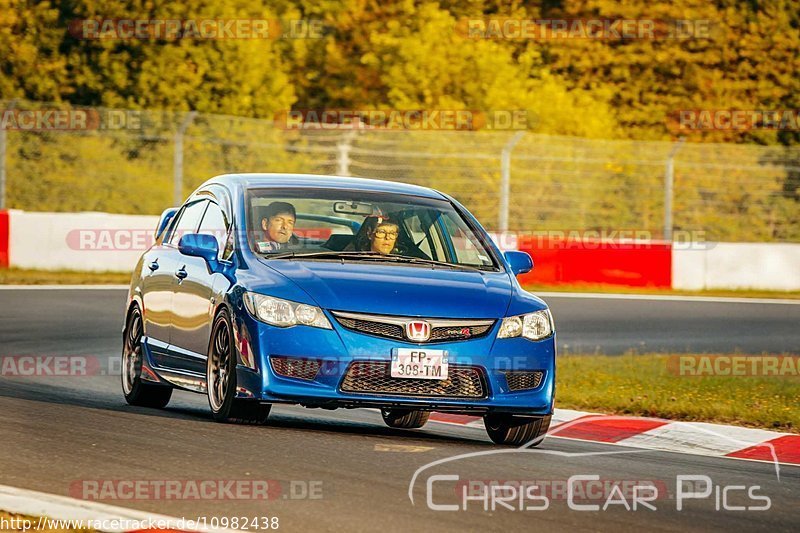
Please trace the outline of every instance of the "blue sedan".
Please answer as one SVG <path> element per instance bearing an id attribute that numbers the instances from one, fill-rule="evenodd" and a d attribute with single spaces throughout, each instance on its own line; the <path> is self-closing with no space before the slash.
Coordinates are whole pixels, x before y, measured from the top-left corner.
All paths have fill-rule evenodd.
<path id="1" fill-rule="evenodd" d="M 298 404 L 310 408 L 379 408 L 387 425 L 397 428 L 422 428 L 433 411 L 483 416 L 487 433 L 496 444 L 540 443 L 549 426 L 554 403 L 556 346 L 553 319 L 545 302 L 521 289 L 516 277 L 534 267 L 528 254 L 516 251 L 500 252 L 475 218 L 453 198 L 432 189 L 393 182 L 329 176 L 274 174 L 218 175 L 198 188 L 180 208 L 168 209 L 162 214 L 153 246 L 144 253 L 134 270 L 129 291 L 123 336 L 122 387 L 128 404 L 165 408 L 175 388 L 206 394 L 215 421 L 264 424 L 274 403 Z"/>

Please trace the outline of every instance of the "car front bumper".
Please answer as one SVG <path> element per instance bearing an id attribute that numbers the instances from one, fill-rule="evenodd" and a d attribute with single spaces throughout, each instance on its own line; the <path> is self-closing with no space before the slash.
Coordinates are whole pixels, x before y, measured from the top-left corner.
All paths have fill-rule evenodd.
<path id="1" fill-rule="evenodd" d="M 460 341 L 416 344 L 364 334 L 346 329 L 326 312 L 334 329 L 330 330 L 301 326 L 280 329 L 261 322 L 246 314 L 237 316 L 234 325 L 239 362 L 237 369 L 238 397 L 276 403 L 294 403 L 312 407 L 333 408 L 346 407 L 391 407 L 479 414 L 491 412 L 538 416 L 552 413 L 555 385 L 555 334 L 538 342 L 521 338 L 495 339 L 500 321 L 483 337 Z M 455 369 L 473 369 L 480 374 L 483 387 L 480 397 L 454 397 L 449 395 L 387 392 L 350 392 L 343 390 L 343 381 L 352 362 L 374 362 L 380 365 L 388 365 L 396 348 L 423 348 L 447 351 L 451 372 Z M 270 363 L 270 356 L 320 363 L 319 371 L 305 379 L 278 374 Z M 506 375 L 510 371 L 543 373 L 537 386 L 523 390 L 512 390 Z"/>

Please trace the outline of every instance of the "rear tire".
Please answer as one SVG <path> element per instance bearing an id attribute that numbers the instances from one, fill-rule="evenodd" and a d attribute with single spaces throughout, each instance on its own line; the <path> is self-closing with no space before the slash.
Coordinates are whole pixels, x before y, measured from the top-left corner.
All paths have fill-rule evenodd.
<path id="1" fill-rule="evenodd" d="M 141 343 L 143 335 L 143 324 L 141 312 L 138 305 L 134 305 L 129 313 L 123 336 L 122 371 L 122 388 L 127 403 L 131 405 L 155 408 L 165 408 L 170 401 L 173 389 L 169 386 L 149 384 L 142 380 L 143 350 Z"/>
<path id="2" fill-rule="evenodd" d="M 227 310 L 223 309 L 217 316 L 213 325 L 208 353 L 207 376 L 207 386 L 209 403 L 214 420 L 219 422 L 239 424 L 260 425 L 266 423 L 271 409 L 271 405 L 252 400 L 236 399 L 237 386 L 236 375 L 237 358 L 234 347 L 232 330 Z"/>
<path id="3" fill-rule="evenodd" d="M 551 415 L 536 418 L 526 417 L 516 417 L 509 415 L 490 414 L 484 417 L 484 422 L 487 433 L 494 443 L 504 445 L 524 445 L 538 438 L 530 447 L 538 446 L 542 442 L 551 422 Z"/>
<path id="4" fill-rule="evenodd" d="M 384 421 L 389 427 L 407 429 L 417 429 L 423 427 L 428 421 L 430 416 L 430 412 L 417 410 L 391 409 L 382 409 L 381 411 Z"/>

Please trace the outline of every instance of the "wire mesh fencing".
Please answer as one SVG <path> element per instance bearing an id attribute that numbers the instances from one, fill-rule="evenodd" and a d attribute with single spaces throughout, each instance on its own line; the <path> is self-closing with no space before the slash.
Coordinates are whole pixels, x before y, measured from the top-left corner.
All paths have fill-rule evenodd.
<path id="1" fill-rule="evenodd" d="M 179 202 L 206 179 L 222 173 L 260 172 L 337 174 L 414 183 L 449 193 L 472 211 L 491 230 L 605 232 L 634 229 L 655 238 L 672 238 L 680 232 L 694 232 L 707 240 L 800 242 L 800 147 L 587 139 L 505 131 L 443 131 L 334 128 L 288 129 L 277 121 L 195 113 L 86 108 L 21 101 L 0 102 L 3 115 L 0 130 L 0 196 L 4 207 L 38 211 L 96 211 L 153 215 Z"/>

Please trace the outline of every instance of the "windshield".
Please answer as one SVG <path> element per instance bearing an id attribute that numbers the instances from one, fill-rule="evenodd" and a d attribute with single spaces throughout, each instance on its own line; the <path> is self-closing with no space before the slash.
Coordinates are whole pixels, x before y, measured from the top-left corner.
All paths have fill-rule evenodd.
<path id="1" fill-rule="evenodd" d="M 353 261 L 387 261 L 403 263 L 469 267 L 485 270 L 498 270 L 498 265 L 479 235 L 447 201 L 397 194 L 357 191 L 321 189 L 252 189 L 247 194 L 248 240 L 253 251 L 271 259 L 329 259 Z"/>

